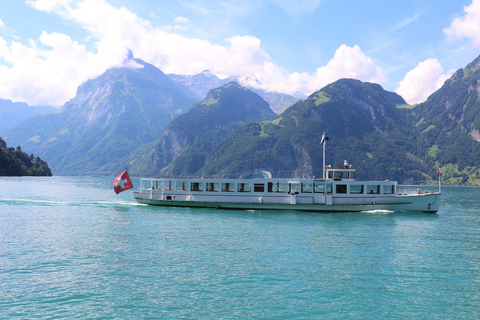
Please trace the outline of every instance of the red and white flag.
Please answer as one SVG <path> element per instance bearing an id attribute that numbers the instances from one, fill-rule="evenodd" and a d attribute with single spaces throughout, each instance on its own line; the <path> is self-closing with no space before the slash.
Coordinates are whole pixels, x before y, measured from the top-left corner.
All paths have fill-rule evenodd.
<path id="1" fill-rule="evenodd" d="M 114 181 L 113 184 L 113 188 L 116 193 L 117 194 L 126 190 L 133 188 L 133 185 L 130 179 L 127 171 L 125 171 L 119 175 Z"/>

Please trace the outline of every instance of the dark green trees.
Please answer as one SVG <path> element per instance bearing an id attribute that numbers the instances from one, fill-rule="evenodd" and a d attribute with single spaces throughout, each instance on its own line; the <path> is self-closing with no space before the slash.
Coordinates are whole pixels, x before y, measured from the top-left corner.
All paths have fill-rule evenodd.
<path id="1" fill-rule="evenodd" d="M 16 149 L 12 148 L 8 148 L 4 140 L 0 137 L 0 176 L 51 176 L 52 174 L 48 164 L 39 157 L 35 157 L 32 153 L 29 157 L 25 152 L 22 151 L 20 145 Z"/>

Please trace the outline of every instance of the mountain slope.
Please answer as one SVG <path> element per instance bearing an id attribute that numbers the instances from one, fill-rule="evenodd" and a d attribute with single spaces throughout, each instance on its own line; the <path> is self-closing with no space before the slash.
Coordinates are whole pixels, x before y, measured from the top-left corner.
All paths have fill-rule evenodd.
<path id="1" fill-rule="evenodd" d="M 193 176 L 202 168 L 206 158 L 216 145 L 232 134 L 238 128 L 245 123 L 253 121 L 261 121 L 275 118 L 275 114 L 270 109 L 268 103 L 255 93 L 238 85 L 237 83 L 231 82 L 222 87 L 210 91 L 206 98 L 187 112 L 176 119 L 170 124 L 164 134 L 154 145 L 153 150 L 147 158 L 147 162 L 137 167 L 143 174 L 153 176 Z M 136 173 L 134 168 L 132 173 Z"/>
<path id="2" fill-rule="evenodd" d="M 240 176 L 247 177 L 257 176 L 262 170 L 269 170 L 277 177 L 289 177 L 322 176 L 322 149 L 320 141 L 323 131 L 330 137 L 327 146 L 327 164 L 342 165 L 345 159 L 359 169 L 359 178 L 392 179 L 403 181 L 419 179 L 422 166 L 417 156 L 418 151 L 413 140 L 406 137 L 416 128 L 410 124 L 408 114 L 396 106 L 405 104 L 405 100 L 395 93 L 385 91 L 379 85 L 350 79 L 341 79 L 313 94 L 309 98 L 290 107 L 275 120 L 249 124 L 244 126 L 218 146 L 208 157 L 202 172 L 205 176 L 216 175 L 226 177 Z"/>
<path id="3" fill-rule="evenodd" d="M 0 99 L 0 134 L 4 133 L 26 119 L 32 116 L 44 113 L 51 112 L 55 110 L 55 108 L 46 106 L 38 106 L 34 107 L 22 102 L 13 102 L 10 100 L 6 100 Z"/>
<path id="4" fill-rule="evenodd" d="M 419 143 L 425 151 L 425 160 L 428 165 L 433 168 L 441 166 L 449 170 L 443 170 L 444 176 L 451 183 L 459 183 L 480 184 L 480 178 L 480 65 L 480 56 L 464 68 L 457 71 L 451 78 L 447 80 L 441 88 L 430 96 L 427 101 L 417 106 L 412 111 L 416 118 L 416 125 L 421 133 Z"/>
<path id="5" fill-rule="evenodd" d="M 140 60 L 131 58 L 125 63 L 127 67 L 110 69 L 98 78 L 88 81 L 78 88 L 76 96 L 56 112 L 32 117 L 6 133 L 8 143 L 21 145 L 46 159 L 55 173 L 72 175 L 83 174 L 107 175 L 116 173 L 119 167 L 124 168 L 127 164 L 127 159 L 130 153 L 142 145 L 152 142 L 160 136 L 170 121 L 189 108 L 193 100 L 187 97 L 177 85 L 157 68 Z"/>

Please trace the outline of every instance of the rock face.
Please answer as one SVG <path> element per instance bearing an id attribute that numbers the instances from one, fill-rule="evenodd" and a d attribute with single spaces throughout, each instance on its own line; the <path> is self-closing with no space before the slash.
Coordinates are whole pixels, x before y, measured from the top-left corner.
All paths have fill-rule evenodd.
<path id="1" fill-rule="evenodd" d="M 75 175 L 79 174 L 100 175 L 108 175 L 117 173 L 119 168 L 126 168 L 127 159 L 134 150 L 157 139 L 173 119 L 190 108 L 194 100 L 186 95 L 182 88 L 178 88 L 176 84 L 157 68 L 140 60 L 130 57 L 123 68 L 110 69 L 98 78 L 88 81 L 79 87 L 75 98 L 68 102 L 58 111 L 30 118 L 6 133 L 6 137 L 8 144 L 21 145 L 26 149 L 42 155 L 49 163 L 56 174 Z"/>
<path id="2" fill-rule="evenodd" d="M 203 167 L 206 158 L 218 144 L 231 135 L 241 126 L 248 122 L 256 122 L 275 118 L 275 115 L 267 103 L 259 96 L 253 92 L 240 86 L 236 83 L 232 82 L 221 87 L 210 91 L 206 98 L 184 114 L 172 121 L 161 138 L 155 143 L 153 149 L 148 156 L 145 163 L 139 167 L 144 174 L 154 176 L 196 176 Z"/>

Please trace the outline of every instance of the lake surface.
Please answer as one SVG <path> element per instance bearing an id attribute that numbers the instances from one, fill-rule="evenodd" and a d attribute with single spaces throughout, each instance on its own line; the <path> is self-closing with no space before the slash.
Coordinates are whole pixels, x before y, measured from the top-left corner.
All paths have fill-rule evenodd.
<path id="1" fill-rule="evenodd" d="M 112 189 L 113 178 L 52 177 L 48 178 L 0 178 L 0 318 L 33 319 L 43 318 L 98 319 L 135 318 L 190 319 L 347 319 L 395 318 L 422 319 L 480 319 L 480 187 L 442 187 L 442 204 L 438 214 L 381 212 L 344 214 L 327 214 L 280 211 L 239 211 L 150 207 L 135 204 L 132 189 L 117 196 Z M 420 187 L 433 192 L 437 187 Z M 415 190 L 416 186 L 401 188 Z"/>

